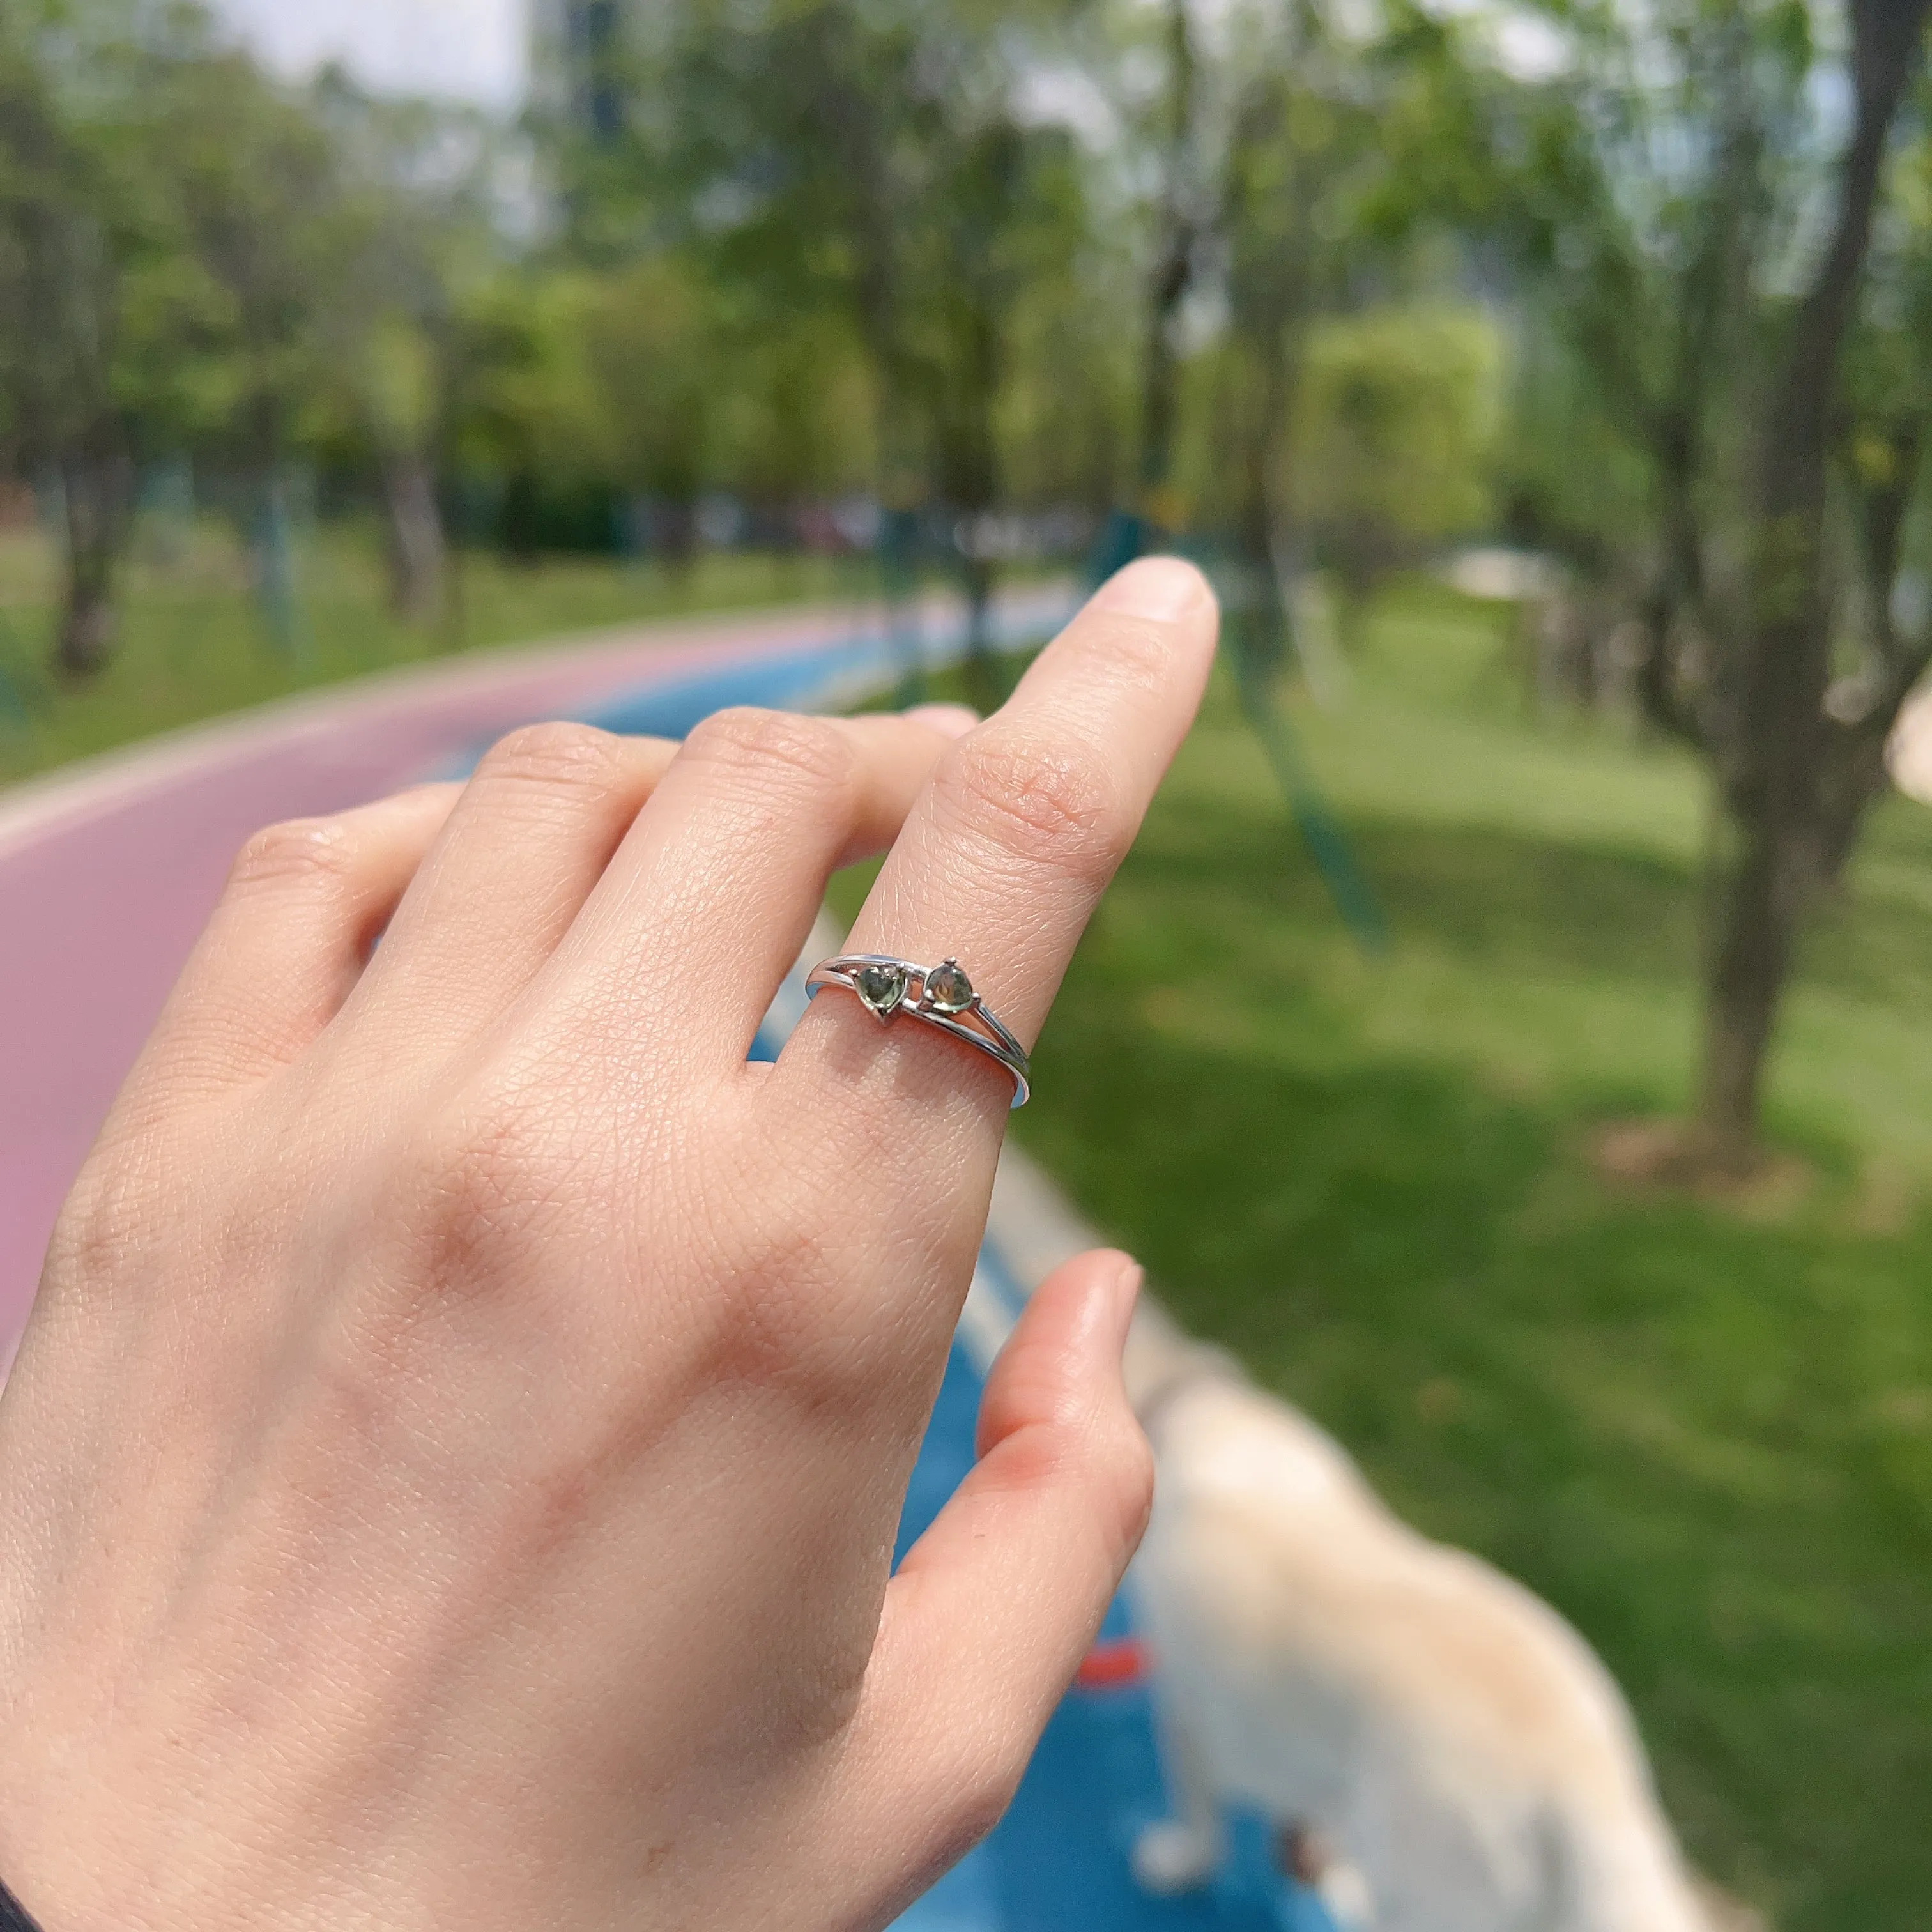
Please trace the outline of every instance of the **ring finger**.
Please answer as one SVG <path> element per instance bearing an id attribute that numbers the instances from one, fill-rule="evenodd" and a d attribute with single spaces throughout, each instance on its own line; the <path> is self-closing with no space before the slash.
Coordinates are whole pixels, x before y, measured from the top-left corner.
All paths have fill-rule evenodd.
<path id="1" fill-rule="evenodd" d="M 257 832 L 238 856 L 219 906 L 185 969 L 132 1082 L 130 1094 L 146 1091 L 152 1075 L 172 1100 L 260 1078 L 299 1056 L 334 1016 L 355 986 L 375 937 L 382 931 L 455 802 L 458 787 L 430 784 L 329 817 L 288 821 Z"/>
<path id="2" fill-rule="evenodd" d="M 830 872 L 890 843 L 945 750 L 970 718 L 936 706 L 910 716 L 835 720 L 748 709 L 718 712 L 690 734 L 592 896 L 544 982 L 547 1036 L 573 1040 L 587 1019 L 602 1037 L 626 1043 L 620 1058 L 634 1070 L 643 1061 L 720 1072 L 742 1064 L 757 1028 L 818 910 Z"/>

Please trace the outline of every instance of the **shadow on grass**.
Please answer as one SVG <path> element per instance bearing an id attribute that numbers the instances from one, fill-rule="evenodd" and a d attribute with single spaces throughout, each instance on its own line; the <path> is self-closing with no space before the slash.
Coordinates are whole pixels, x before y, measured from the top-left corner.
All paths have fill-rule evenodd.
<path id="1" fill-rule="evenodd" d="M 1702 881 L 1689 870 L 1656 854 L 1597 848 L 1482 827 L 1426 825 L 1357 816 L 1349 835 L 1399 938 L 1440 946 L 1487 970 L 1581 974 L 1682 991 L 1695 980 L 1702 947 Z M 1210 892 L 1231 926 L 1243 931 L 1254 910 L 1268 907 L 1298 921 L 1332 917 L 1326 891 L 1287 825 L 1192 800 L 1183 839 L 1157 821 L 1134 861 L 1156 886 Z M 1852 1000 L 1932 1007 L 1932 905 L 1922 907 L 1858 887 L 1820 908 L 1802 942 L 1798 976 L 1804 986 Z"/>

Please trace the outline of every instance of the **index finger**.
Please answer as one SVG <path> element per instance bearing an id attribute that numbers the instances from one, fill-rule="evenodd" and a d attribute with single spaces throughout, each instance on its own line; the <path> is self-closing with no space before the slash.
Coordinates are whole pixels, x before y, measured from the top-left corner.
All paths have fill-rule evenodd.
<path id="1" fill-rule="evenodd" d="M 1212 593 L 1198 571 L 1178 560 L 1153 557 L 1130 566 L 1108 583 L 1032 665 L 1007 706 L 948 750 L 892 848 L 849 940 L 850 950 L 930 964 L 956 958 L 985 1003 L 1030 1049 L 1095 904 L 1133 841 L 1152 796 L 1195 716 L 1212 662 L 1218 618 Z M 782 1058 L 777 1076 L 799 1102 L 890 1108 L 910 1130 L 938 1135 L 948 1120 L 982 1133 L 1002 1121 L 1012 1085 L 998 1066 L 916 1022 L 880 1028 L 849 995 L 834 992 L 816 1000 Z"/>

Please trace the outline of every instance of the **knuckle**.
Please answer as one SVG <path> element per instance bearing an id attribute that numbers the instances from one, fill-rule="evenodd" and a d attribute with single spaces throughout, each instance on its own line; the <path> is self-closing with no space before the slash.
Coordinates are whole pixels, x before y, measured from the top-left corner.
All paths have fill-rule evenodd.
<path id="1" fill-rule="evenodd" d="M 1017 1429 L 1004 1441 L 998 1474 L 982 1473 L 981 1480 L 997 1485 L 1006 1494 L 1023 1496 L 1075 1484 L 1090 1494 L 1094 1472 L 1090 1464 L 1091 1444 L 1078 1429 L 1058 1421 L 1033 1420 Z"/>
<path id="2" fill-rule="evenodd" d="M 48 1248 L 44 1265 L 47 1280 L 65 1276 L 90 1281 L 112 1278 L 131 1255 L 153 1249 L 156 1216 L 152 1200 L 132 1184 L 125 1170 L 89 1162 L 61 1210 Z"/>
<path id="3" fill-rule="evenodd" d="M 477 775 L 478 779 L 512 788 L 568 791 L 604 789 L 614 779 L 621 764 L 621 742 L 610 734 L 586 724 L 550 721 L 521 727 L 498 741 L 482 760 Z"/>
<path id="4" fill-rule="evenodd" d="M 848 735 L 826 719 L 753 706 L 740 706 L 717 712 L 698 724 L 685 741 L 684 754 L 735 772 L 764 776 L 775 771 L 800 777 L 820 788 L 832 790 L 850 784 L 855 770 L 855 752 Z"/>
<path id="5" fill-rule="evenodd" d="M 963 741 L 940 773 L 938 784 L 942 802 L 966 823 L 1022 861 L 1063 868 L 1083 875 L 1110 868 L 1125 841 L 1126 820 L 1114 785 L 1099 760 L 1084 746 L 1040 742 L 1011 736 L 982 734 Z"/>
<path id="6" fill-rule="evenodd" d="M 1078 1494 L 1109 1558 L 1123 1568 L 1145 1532 L 1154 1503 L 1156 1474 L 1154 1453 L 1144 1432 L 1130 1412 L 1037 1420 L 1019 1427 L 1004 1439 L 998 1479 L 982 1470 L 981 1481 L 996 1480 L 1010 1494 L 1026 1496 L 1055 1488 Z"/>
<path id="7" fill-rule="evenodd" d="M 1105 638 L 1094 646 L 1094 671 L 1116 690 L 1132 690 L 1155 694 L 1164 694 L 1172 687 L 1174 660 L 1174 621 L 1134 617 L 1117 613 L 1112 615 Z"/>
<path id="8" fill-rule="evenodd" d="M 538 1262 L 542 1244 L 573 1211 L 587 1184 L 586 1156 L 536 1099 L 511 1092 L 477 1092 L 439 1114 L 418 1130 L 397 1173 L 403 1198 L 397 1217 L 414 1258 L 413 1272 L 436 1294 L 485 1288 L 508 1274 L 543 1276 Z"/>
<path id="9" fill-rule="evenodd" d="M 970 1745 L 941 1772 L 928 1815 L 933 1821 L 937 1838 L 929 1852 L 935 1862 L 953 1864 L 989 1836 L 1010 1808 L 1018 1790 L 1028 1754 L 1022 1746 L 1001 1738 Z"/>
<path id="10" fill-rule="evenodd" d="M 730 1293 L 717 1298 L 710 1322 L 706 1364 L 710 1376 L 720 1381 L 790 1391 L 810 1408 L 839 1403 L 848 1396 L 856 1370 L 824 1319 L 835 1273 L 826 1242 L 808 1223 L 780 1225 L 723 1245 L 722 1278 L 730 1284 Z"/>
<path id="11" fill-rule="evenodd" d="M 242 846 L 231 868 L 228 889 L 240 893 L 280 887 L 323 887 L 351 875 L 354 864 L 354 841 L 345 821 L 336 817 L 286 820 L 268 826 L 253 835 Z"/>
<path id="12" fill-rule="evenodd" d="M 221 1164 L 205 1158 L 218 1145 L 176 1121 L 164 1132 L 126 1132 L 111 1121 L 60 1210 L 43 1260 L 42 1285 L 76 1290 L 106 1306 L 124 1294 L 144 1298 L 160 1284 L 179 1280 L 176 1266 L 183 1238 L 192 1232 L 203 1249 L 225 1247 L 232 1239 L 233 1187 L 220 1185 Z M 244 1184 L 268 1195 L 274 1183 L 255 1173 Z M 187 1176 L 213 1175 L 213 1186 L 196 1184 Z"/>

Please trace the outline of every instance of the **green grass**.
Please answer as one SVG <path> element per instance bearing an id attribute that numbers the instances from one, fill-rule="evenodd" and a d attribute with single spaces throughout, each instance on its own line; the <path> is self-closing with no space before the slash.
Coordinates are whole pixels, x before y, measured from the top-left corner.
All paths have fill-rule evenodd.
<path id="1" fill-rule="evenodd" d="M 52 557 L 33 536 L 0 536 L 0 783 L 160 731 L 328 682 L 434 656 L 451 647 L 448 634 L 430 634 L 400 625 L 388 612 L 374 542 L 362 532 L 328 529 L 302 544 L 298 570 L 298 628 L 290 649 L 271 642 L 248 592 L 244 561 L 231 537 L 209 524 L 176 557 L 138 561 L 128 574 L 122 646 L 108 670 L 84 686 L 63 686 L 46 672 L 54 585 Z M 550 560 L 521 567 L 488 555 L 471 555 L 462 565 L 465 647 L 528 640 L 648 618 L 851 593 L 856 566 L 803 557 L 708 556 L 682 573 L 596 559 Z"/>
<path id="2" fill-rule="evenodd" d="M 1694 766 L 1603 728 L 1532 728 L 1506 681 L 1501 642 L 1481 610 L 1418 592 L 1383 610 L 1342 710 L 1297 717 L 1324 787 L 1387 904 L 1396 940 L 1386 960 L 1365 960 L 1346 939 L 1226 689 L 1218 688 L 1077 959 L 1035 1061 L 1036 1098 L 1017 1129 L 1099 1225 L 1140 1255 L 1178 1312 L 1335 1430 L 1394 1504 L 1429 1532 L 1481 1551 L 1550 1598 L 1598 1646 L 1634 1700 L 1669 1804 L 1696 1858 L 1794 1932 L 1906 1932 L 1932 1911 L 1932 814 L 1900 802 L 1880 813 L 1848 895 L 1808 944 L 1772 1081 L 1774 1130 L 1815 1177 L 1798 1196 L 1729 1208 L 1619 1191 L 1598 1180 L 1585 1149 L 1594 1122 L 1682 1107 L 1693 1056 L 1703 788 Z"/>

